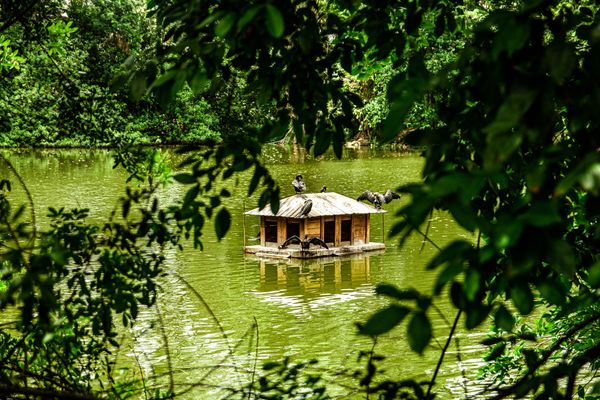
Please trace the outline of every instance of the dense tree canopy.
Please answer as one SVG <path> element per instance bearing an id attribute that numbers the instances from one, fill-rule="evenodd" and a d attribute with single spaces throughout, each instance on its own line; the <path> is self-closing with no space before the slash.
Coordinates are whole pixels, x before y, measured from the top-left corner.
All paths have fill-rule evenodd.
<path id="1" fill-rule="evenodd" d="M 491 318 L 497 333 L 486 342 L 490 347 L 488 372 L 496 381 L 493 397 L 573 398 L 597 395 L 598 391 L 581 385 L 580 375 L 597 370 L 600 351 L 598 289 L 600 285 L 600 139 L 596 114 L 600 100 L 600 14 L 595 3 L 563 0 L 510 2 L 440 1 L 229 1 L 149 0 L 150 24 L 126 2 L 101 2 L 97 9 L 86 2 L 2 2 L 0 69 L 9 83 L 0 87 L 27 90 L 50 74 L 61 74 L 61 65 L 92 57 L 99 68 L 72 85 L 74 73 L 65 78 L 63 94 L 94 84 L 103 91 L 88 96 L 133 97 L 141 102 L 127 106 L 147 112 L 169 107 L 195 95 L 221 110 L 221 121 L 231 110 L 252 108 L 259 117 L 247 124 L 231 118 L 224 126 L 239 128 L 237 134 L 223 135 L 221 145 L 208 149 L 190 148 L 185 171 L 173 178 L 190 187 L 178 207 L 163 209 L 154 198 L 157 174 L 165 173 L 158 159 L 151 158 L 142 164 L 125 150 L 117 158 L 146 180 L 147 189 L 129 193 L 120 201 L 124 221 L 97 228 L 84 224 L 85 212 L 53 210 L 53 228 L 48 232 L 31 231 L 6 199 L 13 182 L 1 181 L 0 234 L 8 249 L 0 253 L 2 265 L 9 275 L 24 271 L 21 278 L 12 280 L 0 305 L 21 305 L 21 341 L 4 332 L 1 355 L 16 366 L 0 375 L 0 390 L 36 395 L 31 387 L 19 387 L 19 378 L 28 372 L 28 345 L 46 350 L 30 360 L 38 394 L 81 391 L 100 396 L 93 383 L 71 368 L 82 353 L 72 352 L 66 367 L 42 364 L 63 348 L 83 348 L 89 368 L 103 368 L 100 356 L 111 342 L 117 315 L 126 324 L 135 319 L 138 304 L 152 304 L 156 282 L 162 270 L 160 253 L 145 251 L 153 246 L 179 245 L 179 238 L 192 234 L 198 247 L 206 219 L 215 218 L 217 235 L 224 236 L 232 220 L 219 201 L 228 191 L 214 192 L 213 182 L 253 168 L 250 195 L 261 187 L 260 205 L 278 206 L 279 189 L 260 160 L 261 145 L 293 133 L 297 141 L 319 155 L 331 147 L 339 157 L 344 142 L 354 136 L 371 99 L 383 103 L 376 125 L 383 141 L 394 141 L 400 131 L 411 129 L 405 141 L 425 147 L 423 182 L 399 188 L 411 197 L 391 231 L 403 242 L 411 234 L 425 235 L 430 213 L 448 211 L 460 226 L 476 235 L 477 241 L 457 240 L 444 247 L 426 267 L 438 278 L 429 294 L 382 285 L 377 291 L 392 303 L 359 325 L 360 333 L 376 337 L 404 324 L 411 347 L 418 352 L 429 351 L 432 329 L 428 316 L 437 297 L 450 296 L 457 311 L 455 321 L 472 330 Z M 437 371 L 426 383 L 399 376 L 396 381 L 377 381 L 376 357 L 370 357 L 359 386 L 384 398 L 433 398 Z M 553 324 L 542 333 L 550 340 L 530 346 L 536 332 L 523 332 L 515 315 L 529 315 L 536 309 Z M 74 110 L 67 95 L 54 106 L 86 124 L 93 123 L 96 109 Z M 265 379 L 258 387 L 240 388 L 239 396 L 284 396 Z M 105 46 L 91 45 L 85 53 L 62 44 L 77 31 L 88 45 L 101 37 Z M 53 125 L 49 115 L 28 115 L 24 132 Z M 126 46 L 138 49 L 125 66 L 116 68 L 111 58 Z M 11 106 L 2 110 L 3 125 L 22 124 Z M 101 137 L 115 130 L 101 124 L 79 130 Z M 90 284 L 79 277 L 93 262 L 99 265 Z M 75 294 L 66 302 L 60 295 L 60 282 L 67 282 Z M 102 86 L 115 73 L 119 83 L 117 94 Z M 285 363 L 271 366 L 282 380 L 292 368 Z M 63 307 L 68 323 L 57 327 L 51 323 Z M 35 102 L 48 103 L 46 91 L 32 90 Z M 118 24 L 106 25 L 107 10 L 114 11 Z M 145 43 L 147 29 L 154 31 L 156 43 Z M 34 58 L 24 57 L 28 45 L 37 48 Z M 315 399 L 324 394 L 324 387 L 308 391 Z M 384 99 L 372 90 L 387 85 Z M 113 288 L 106 285 L 107 279 L 123 282 Z M 66 18 L 54 18 L 68 4 Z M 79 335 L 91 338 L 84 346 Z M 48 331 L 60 339 L 47 340 Z"/>

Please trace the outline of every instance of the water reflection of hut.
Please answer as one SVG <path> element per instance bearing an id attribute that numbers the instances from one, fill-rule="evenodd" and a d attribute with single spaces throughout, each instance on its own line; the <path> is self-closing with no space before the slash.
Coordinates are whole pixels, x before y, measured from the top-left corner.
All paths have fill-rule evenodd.
<path id="1" fill-rule="evenodd" d="M 263 256 L 287 257 L 296 258 L 309 258 L 358 253 L 375 250 L 385 249 L 384 243 L 370 242 L 370 230 L 371 214 L 386 212 L 334 192 L 321 193 L 298 194 L 280 200 L 280 208 L 276 215 L 272 212 L 269 205 L 261 210 L 257 208 L 246 212 L 246 215 L 260 216 L 260 245 L 245 246 L 243 251 Z M 279 247 L 291 236 L 297 236 L 301 239 L 317 237 L 324 241 L 330 249 L 315 246 L 302 250 L 299 244 L 291 245 L 283 249 Z M 312 200 L 312 207 L 307 215 L 302 215 L 302 208 L 307 200 Z"/>
<path id="2" fill-rule="evenodd" d="M 260 282 L 259 291 L 286 290 L 290 294 L 312 293 L 316 294 L 327 293 L 337 293 L 344 289 L 355 288 L 370 281 L 370 262 L 368 256 L 354 256 L 352 257 L 327 257 L 309 261 L 290 259 L 278 261 L 259 258 Z"/>

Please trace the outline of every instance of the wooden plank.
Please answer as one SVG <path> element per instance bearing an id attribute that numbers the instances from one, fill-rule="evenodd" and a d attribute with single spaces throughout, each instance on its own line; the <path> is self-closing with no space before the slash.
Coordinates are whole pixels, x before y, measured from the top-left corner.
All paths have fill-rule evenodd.
<path id="1" fill-rule="evenodd" d="M 322 237 L 321 230 L 321 219 L 319 218 L 312 218 L 304 221 L 304 234 L 307 236 L 311 236 Z"/>
<path id="2" fill-rule="evenodd" d="M 354 243 L 365 243 L 367 240 L 367 226 L 366 228 L 367 220 L 367 216 L 363 214 L 364 215 L 353 215 L 353 237 Z"/>
<path id="3" fill-rule="evenodd" d="M 367 214 L 366 217 L 366 239 L 365 243 L 369 243 L 370 241 L 370 230 L 371 232 L 370 225 L 370 214 Z"/>
<path id="4" fill-rule="evenodd" d="M 265 218 L 264 217 L 260 217 L 260 242 L 262 246 L 265 246 L 266 241 L 265 240 L 265 227 L 264 222 Z"/>
<path id="5" fill-rule="evenodd" d="M 283 218 L 278 218 L 277 243 L 279 245 L 283 244 L 283 242 L 287 239 L 286 236 L 286 227 L 287 219 Z"/>
<path id="6" fill-rule="evenodd" d="M 335 245 L 337 246 L 341 245 L 341 221 L 342 217 L 340 216 L 335 216 Z"/>

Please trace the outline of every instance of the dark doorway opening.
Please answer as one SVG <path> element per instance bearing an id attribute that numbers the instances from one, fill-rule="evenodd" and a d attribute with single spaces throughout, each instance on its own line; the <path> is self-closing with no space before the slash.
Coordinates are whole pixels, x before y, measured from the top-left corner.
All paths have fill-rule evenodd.
<path id="1" fill-rule="evenodd" d="M 341 220 L 341 241 L 344 242 L 350 242 L 351 240 L 351 219 Z"/>
<path id="2" fill-rule="evenodd" d="M 295 235 L 299 237 L 301 240 L 300 235 L 300 223 L 298 222 L 289 222 L 288 220 L 286 227 L 286 239 L 291 237 Z"/>
<path id="3" fill-rule="evenodd" d="M 277 221 L 272 221 L 266 220 L 265 223 L 265 240 L 266 242 L 277 243 Z"/>
<path id="4" fill-rule="evenodd" d="M 329 243 L 334 243 L 335 241 L 335 221 L 325 221 L 324 224 L 324 242 Z"/>

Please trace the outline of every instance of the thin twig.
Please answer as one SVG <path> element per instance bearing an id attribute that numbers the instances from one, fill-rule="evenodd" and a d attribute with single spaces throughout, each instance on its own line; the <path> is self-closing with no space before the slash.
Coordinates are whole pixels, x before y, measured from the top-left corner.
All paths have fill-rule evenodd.
<path id="1" fill-rule="evenodd" d="M 253 317 L 256 336 L 255 354 L 250 383 L 249 388 L 248 399 L 251 399 L 255 378 L 258 359 L 259 345 L 259 330 L 258 323 L 256 317 Z"/>
<path id="2" fill-rule="evenodd" d="M 443 362 L 444 357 L 446 353 L 453 336 L 459 320 L 462 312 L 462 310 L 459 310 L 456 316 L 450 332 L 448 336 L 447 340 L 439 358 L 437 365 L 431 380 L 428 386 L 427 395 L 426 393 L 425 399 L 430 399 L 431 391 L 434 385 L 439 371 Z"/>
<path id="3" fill-rule="evenodd" d="M 0 154 L 0 158 L 5 162 L 8 167 L 16 177 L 26 194 L 31 209 L 32 229 L 32 234 L 31 238 L 27 244 L 30 249 L 30 257 L 32 256 L 34 247 L 33 245 L 37 236 L 36 216 L 33 198 L 24 180 L 21 176 L 16 170 L 12 164 L 4 155 Z M 18 242 L 18 240 L 15 236 L 15 240 L 19 249 L 21 248 Z"/>
<path id="4" fill-rule="evenodd" d="M 212 309 L 201 294 L 184 278 L 180 275 L 174 272 L 171 273 L 180 280 L 196 297 L 202 304 L 211 317 L 221 333 L 223 337 L 228 348 L 229 352 L 227 357 L 234 355 L 236 344 L 235 348 L 231 346 L 230 340 L 225 330 L 216 316 Z M 206 374 L 202 379 L 206 379 L 216 369 L 213 369 Z M 236 370 L 237 374 L 237 379 L 241 387 L 241 380 L 239 375 L 239 371 Z"/>
<path id="5" fill-rule="evenodd" d="M 414 228 L 416 232 L 423 236 L 424 239 L 431 244 L 439 251 L 440 251 L 443 249 L 439 246 L 434 242 L 425 234 L 422 232 L 421 232 L 419 228 Z"/>
<path id="6" fill-rule="evenodd" d="M 433 209 L 431 209 L 429 215 L 428 224 L 427 222 L 426 230 L 424 235 L 427 237 L 428 237 L 428 235 L 432 220 L 433 216 Z M 425 246 L 426 241 L 424 240 L 423 239 L 421 247 L 419 251 L 421 253 L 423 250 Z"/>
<path id="7" fill-rule="evenodd" d="M 169 374 L 169 391 L 172 396 L 174 392 L 174 382 L 173 367 L 170 352 L 168 340 L 164 326 L 164 321 L 161 314 L 159 304 L 158 302 L 155 303 L 157 315 L 159 320 L 160 331 L 163 338 Z"/>

